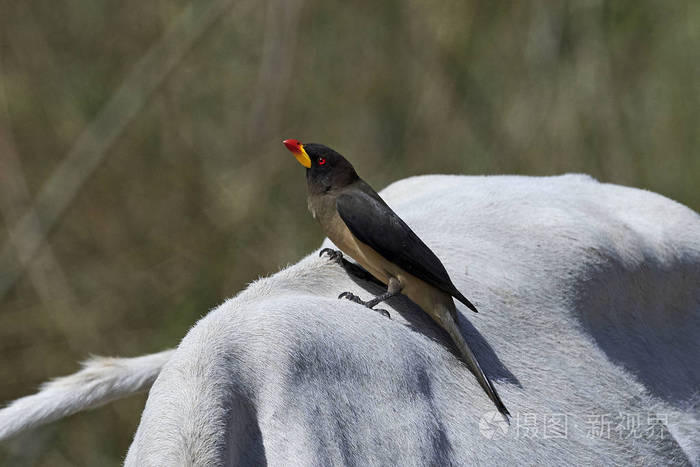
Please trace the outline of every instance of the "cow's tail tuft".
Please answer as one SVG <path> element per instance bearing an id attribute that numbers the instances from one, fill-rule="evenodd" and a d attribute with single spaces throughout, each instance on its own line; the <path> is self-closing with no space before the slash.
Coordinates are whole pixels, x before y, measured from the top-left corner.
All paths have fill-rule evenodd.
<path id="1" fill-rule="evenodd" d="M 73 414 L 91 408 L 149 389 L 172 354 L 172 349 L 157 353 L 133 358 L 94 357 L 84 362 L 81 370 L 71 375 L 58 378 L 43 384 L 38 393 L 15 400 L 0 410 L 0 440 L 4 439 L 26 430 Z"/>

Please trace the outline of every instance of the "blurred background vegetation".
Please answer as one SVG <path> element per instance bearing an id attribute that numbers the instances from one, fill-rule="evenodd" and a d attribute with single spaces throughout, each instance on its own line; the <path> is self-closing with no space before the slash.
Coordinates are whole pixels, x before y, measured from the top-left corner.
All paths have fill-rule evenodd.
<path id="1" fill-rule="evenodd" d="M 651 189 L 700 210 L 700 1 L 479 2 L 266 0 L 154 1 L 0 1 L 0 402 L 32 393 L 43 380 L 77 371 L 77 362 L 92 354 L 134 356 L 175 346 L 197 319 L 252 280 L 300 259 L 322 242 L 320 231 L 306 210 L 304 172 L 279 142 L 283 137 L 325 143 L 351 158 L 360 174 L 377 188 L 410 175 L 436 173 L 545 175 L 584 171 L 603 181 Z M 145 400 L 144 394 L 75 416 L 0 444 L 0 463 L 11 465 L 118 465 L 125 455 Z"/>

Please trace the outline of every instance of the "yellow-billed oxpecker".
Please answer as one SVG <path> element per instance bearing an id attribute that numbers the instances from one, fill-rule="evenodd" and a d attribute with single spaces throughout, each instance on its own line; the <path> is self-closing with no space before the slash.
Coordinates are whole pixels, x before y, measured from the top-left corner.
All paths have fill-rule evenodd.
<path id="1" fill-rule="evenodd" d="M 341 155 L 328 147 L 314 143 L 303 144 L 293 139 L 282 141 L 306 170 L 309 210 L 320 223 L 327 237 L 343 252 L 351 257 L 373 276 L 387 286 L 387 292 L 366 302 L 349 292 L 342 293 L 338 298 L 346 298 L 370 308 L 400 293 L 405 295 L 418 305 L 449 334 L 470 370 L 504 417 L 510 415 L 490 381 L 486 376 L 459 330 L 457 313 L 453 297 L 475 312 L 476 308 L 454 285 L 441 261 L 411 229 L 356 172 L 352 165 Z M 342 253 L 327 249 L 323 249 L 333 258 L 342 260 Z M 386 310 L 376 310 L 388 315 Z"/>

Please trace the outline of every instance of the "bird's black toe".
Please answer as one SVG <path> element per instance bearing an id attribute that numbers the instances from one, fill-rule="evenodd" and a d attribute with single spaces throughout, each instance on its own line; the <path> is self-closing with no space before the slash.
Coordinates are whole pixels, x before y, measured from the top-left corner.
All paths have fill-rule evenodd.
<path id="1" fill-rule="evenodd" d="M 335 250 L 331 248 L 325 248 L 319 251 L 319 257 L 323 257 L 324 254 L 328 256 L 329 259 L 338 263 L 342 265 L 344 257 L 342 252 L 338 250 Z"/>
<path id="2" fill-rule="evenodd" d="M 362 301 L 359 296 L 356 295 L 350 292 L 342 292 L 338 297 L 338 299 L 343 299 L 343 298 L 362 305 L 366 306 L 366 302 Z"/>
<path id="3" fill-rule="evenodd" d="M 374 309 L 373 307 L 373 310 L 379 313 L 385 317 L 389 319 L 391 319 L 391 315 L 390 314 L 387 310 L 383 309 Z"/>
<path id="4" fill-rule="evenodd" d="M 362 305 L 372 310 L 377 312 L 390 319 L 392 319 L 388 311 L 384 309 L 377 309 L 373 308 L 373 301 L 364 301 L 360 299 L 360 297 L 350 292 L 342 292 L 338 297 L 338 299 L 346 299 L 358 304 Z"/>

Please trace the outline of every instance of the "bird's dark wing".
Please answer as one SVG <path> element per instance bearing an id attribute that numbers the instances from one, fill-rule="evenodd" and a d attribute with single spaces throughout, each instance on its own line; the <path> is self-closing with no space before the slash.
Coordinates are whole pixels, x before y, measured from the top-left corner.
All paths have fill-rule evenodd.
<path id="1" fill-rule="evenodd" d="M 456 298 L 475 312 L 477 311 L 473 304 L 457 290 L 440 260 L 430 249 L 394 211 L 377 195 L 373 196 L 359 189 L 354 189 L 339 196 L 336 202 L 336 207 L 341 218 L 355 237 L 372 248 L 382 256 L 406 271 Z"/>

